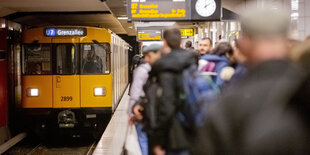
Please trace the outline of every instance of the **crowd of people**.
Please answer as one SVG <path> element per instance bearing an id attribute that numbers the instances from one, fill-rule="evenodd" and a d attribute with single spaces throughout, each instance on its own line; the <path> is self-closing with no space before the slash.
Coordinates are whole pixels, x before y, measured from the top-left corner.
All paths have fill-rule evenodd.
<path id="1" fill-rule="evenodd" d="M 241 24 L 242 31 L 239 38 L 232 42 L 219 42 L 213 49 L 211 38 L 204 38 L 199 41 L 197 51 L 192 47 L 192 43 L 187 43 L 184 49 L 180 48 L 181 40 L 181 34 L 178 28 L 172 27 L 165 30 L 163 34 L 163 46 L 152 44 L 143 49 L 143 56 L 144 62 L 137 66 L 134 72 L 130 92 L 130 99 L 128 112 L 131 124 L 135 124 L 142 154 L 168 155 L 241 154 L 306 154 L 310 152 L 310 118 L 310 102 L 308 96 L 310 92 L 310 73 L 308 67 L 310 67 L 310 40 L 300 41 L 289 40 L 289 16 L 280 9 L 256 9 L 249 12 L 242 17 Z"/>

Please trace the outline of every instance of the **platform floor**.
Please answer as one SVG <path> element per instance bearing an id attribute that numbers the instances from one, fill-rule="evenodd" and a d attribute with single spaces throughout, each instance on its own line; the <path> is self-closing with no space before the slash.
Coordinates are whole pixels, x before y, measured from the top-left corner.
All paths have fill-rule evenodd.
<path id="1" fill-rule="evenodd" d="M 127 110 L 129 98 L 128 91 L 128 87 L 122 98 L 108 125 L 100 140 L 97 145 L 93 155 L 119 155 L 122 153 L 123 147 L 125 140 L 128 123 L 128 119 Z"/>

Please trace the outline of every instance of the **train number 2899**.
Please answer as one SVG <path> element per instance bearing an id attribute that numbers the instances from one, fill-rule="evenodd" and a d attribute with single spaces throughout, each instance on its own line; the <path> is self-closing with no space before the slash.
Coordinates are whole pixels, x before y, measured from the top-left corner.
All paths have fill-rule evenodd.
<path id="1" fill-rule="evenodd" d="M 73 99 L 73 97 L 71 96 L 61 96 L 61 101 L 72 101 Z"/>

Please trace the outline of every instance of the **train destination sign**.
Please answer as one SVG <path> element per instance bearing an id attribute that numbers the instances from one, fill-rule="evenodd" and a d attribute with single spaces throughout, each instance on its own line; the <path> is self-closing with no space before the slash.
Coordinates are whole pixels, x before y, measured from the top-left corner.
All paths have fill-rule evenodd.
<path id="1" fill-rule="evenodd" d="M 86 28 L 46 28 L 44 33 L 45 35 L 50 37 L 59 36 L 86 36 Z"/>
<path id="2" fill-rule="evenodd" d="M 221 0 L 128 0 L 128 7 L 127 11 L 128 19 L 132 21 L 172 21 L 179 20 L 177 21 L 196 20 L 212 20 L 216 21 L 221 19 Z"/>
<path id="3" fill-rule="evenodd" d="M 137 30 L 138 36 L 137 34 L 138 38 L 137 36 L 138 41 L 149 41 L 162 40 L 162 30 L 160 29 L 139 29 Z"/>

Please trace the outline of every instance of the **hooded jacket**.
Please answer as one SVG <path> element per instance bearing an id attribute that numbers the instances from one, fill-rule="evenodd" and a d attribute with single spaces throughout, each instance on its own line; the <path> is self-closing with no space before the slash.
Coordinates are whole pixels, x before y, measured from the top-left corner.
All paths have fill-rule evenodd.
<path id="1" fill-rule="evenodd" d="M 212 78 L 216 84 L 220 87 L 224 84 L 224 80 L 220 77 L 221 72 L 223 68 L 229 66 L 229 62 L 227 58 L 224 56 L 213 55 L 209 54 L 205 54 L 201 59 L 211 62 L 214 62 L 216 64 L 215 67 L 215 71 L 217 74 L 217 76 L 213 76 Z"/>
<path id="2" fill-rule="evenodd" d="M 153 64 L 150 76 L 156 76 L 159 85 L 162 89 L 161 95 L 158 99 L 158 103 L 157 114 L 159 114 L 157 118 L 158 124 L 158 128 L 153 130 L 152 135 L 149 135 L 149 142 L 151 146 L 158 145 L 163 146 L 167 151 L 172 150 L 180 150 L 189 149 L 189 145 L 186 132 L 181 126 L 176 117 L 177 110 L 181 103 L 178 99 L 178 87 L 178 78 L 177 74 L 180 73 L 187 67 L 194 63 L 197 63 L 197 59 L 196 59 L 194 54 L 186 51 L 182 49 L 173 49 L 170 53 L 163 56 L 163 57 Z"/>

